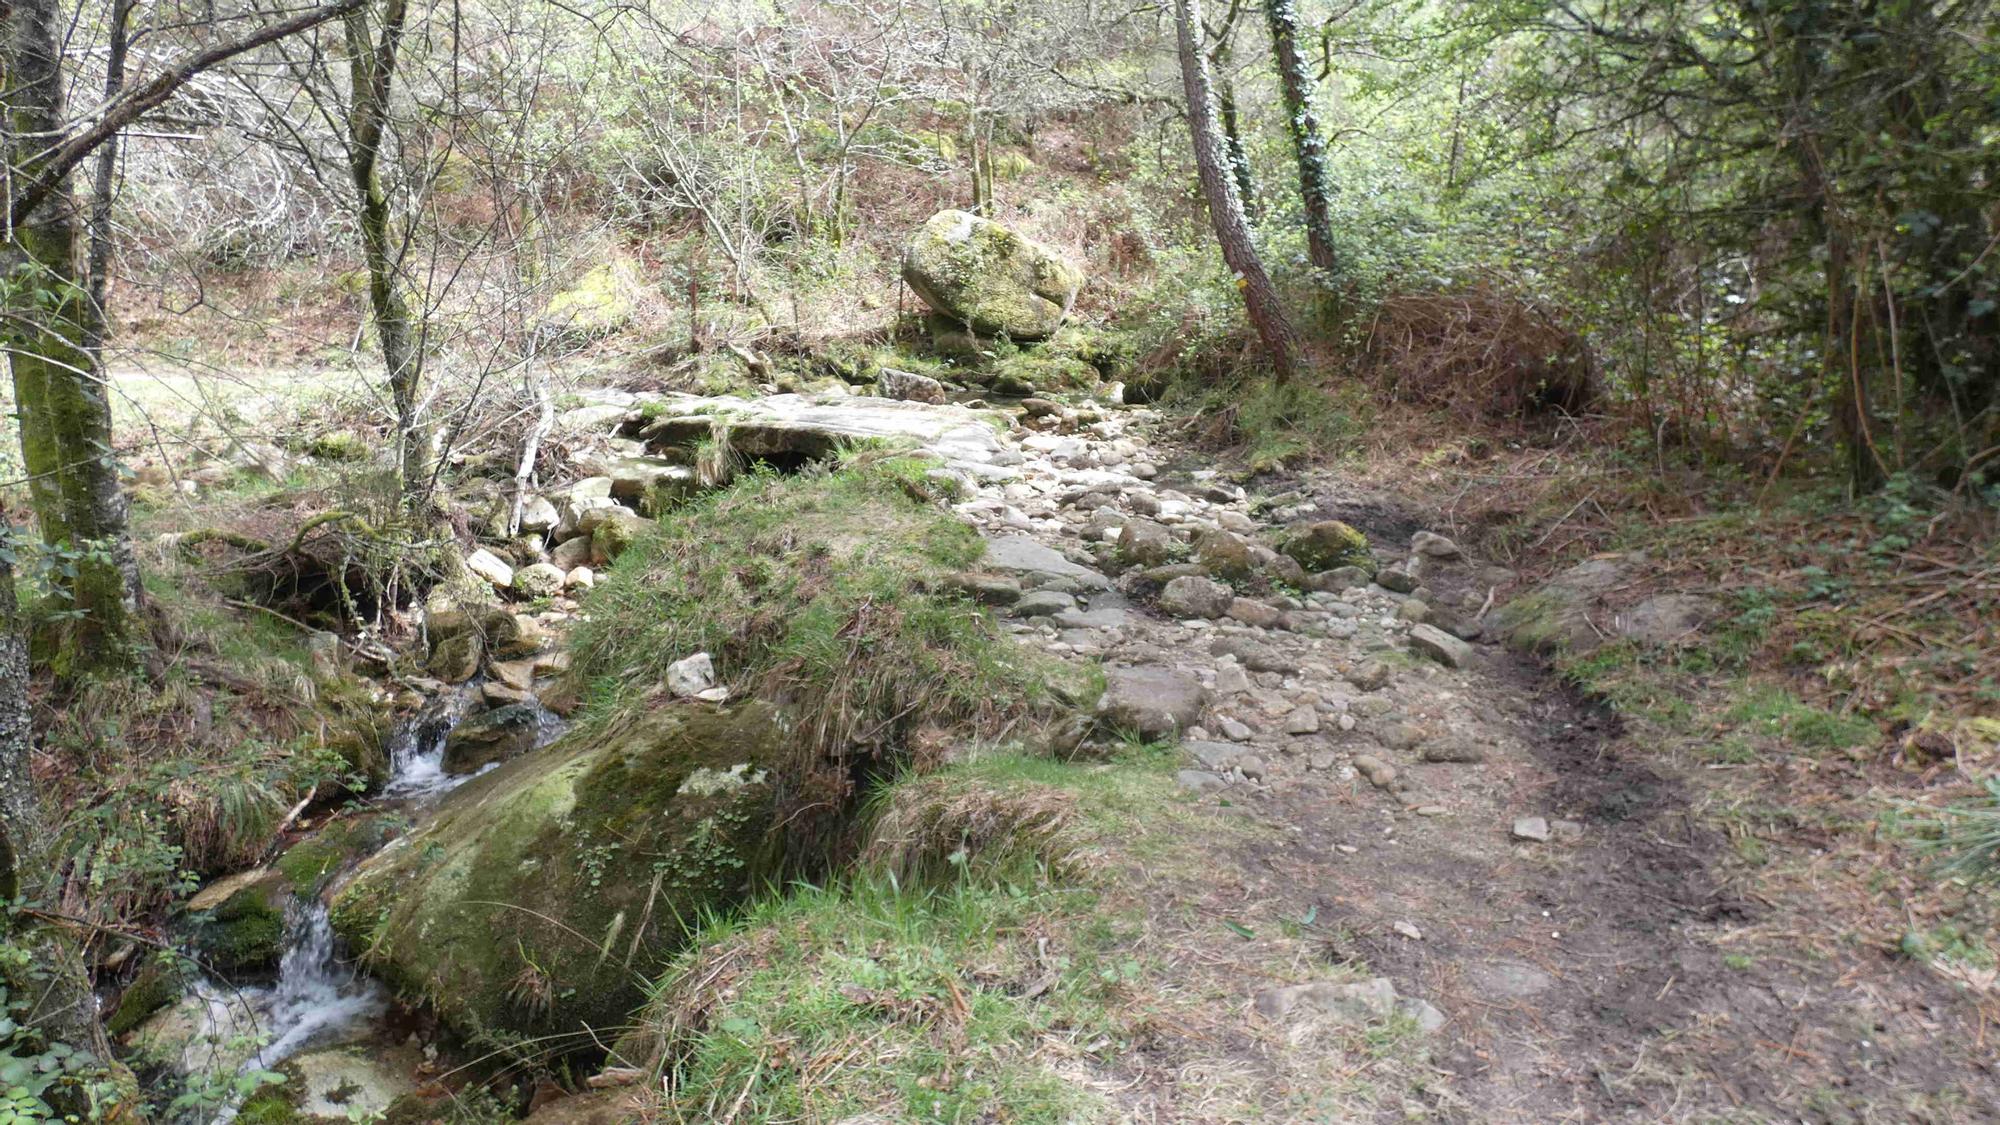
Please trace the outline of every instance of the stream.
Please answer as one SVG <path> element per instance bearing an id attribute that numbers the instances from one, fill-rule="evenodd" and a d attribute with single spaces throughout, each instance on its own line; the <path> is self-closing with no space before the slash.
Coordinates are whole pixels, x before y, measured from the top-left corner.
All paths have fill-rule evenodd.
<path id="1" fill-rule="evenodd" d="M 318 897 L 296 899 L 286 910 L 284 945 L 277 978 L 269 985 L 233 986 L 204 975 L 188 989 L 200 1011 L 180 1052 L 177 1069 L 189 1076 L 249 1075 L 321 1049 L 355 1043 L 379 1029 L 390 1010 L 390 992 L 343 957 L 331 927 L 327 905 Z M 455 775 L 444 770 L 446 740 L 455 726 L 470 714 L 477 683 L 438 694 L 416 714 L 398 724 L 388 744 L 392 774 L 375 801 L 374 808 L 402 808 L 418 819 L 449 791 L 498 765 L 492 763 L 475 772 Z M 236 1119 L 241 1096 L 229 1096 L 219 1107 L 179 1115 L 178 1120 L 222 1125 Z M 549 744 L 563 729 L 562 720 L 543 710 L 535 747 Z M 366 1087 L 366 1075 L 341 1074 L 343 1082 Z"/>

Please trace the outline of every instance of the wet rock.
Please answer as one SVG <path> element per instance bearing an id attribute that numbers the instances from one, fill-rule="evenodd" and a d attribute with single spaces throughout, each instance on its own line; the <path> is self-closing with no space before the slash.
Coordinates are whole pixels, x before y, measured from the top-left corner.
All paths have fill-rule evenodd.
<path id="1" fill-rule="evenodd" d="M 1234 598 L 1234 593 L 1228 587 L 1205 577 L 1184 576 L 1174 578 L 1166 584 L 1157 602 L 1161 610 L 1174 616 L 1211 619 L 1224 615 Z"/>
<path id="2" fill-rule="evenodd" d="M 331 919 L 336 932 L 373 973 L 462 1033 L 567 1034 L 582 1026 L 621 1026 L 643 999 L 643 984 L 683 948 L 683 920 L 740 904 L 770 877 L 789 848 L 780 796 L 777 772 L 801 769 L 792 739 L 770 709 L 754 704 L 728 710 L 684 707 L 643 708 L 607 726 L 592 727 L 514 760 L 446 794 L 433 816 L 398 845 L 373 854 L 333 896 Z M 563 982 L 528 1005 L 519 1001 L 523 979 Z M 552 908 L 560 911 L 562 927 L 546 921 Z"/>
<path id="3" fill-rule="evenodd" d="M 1467 666 L 1473 658 L 1472 646 L 1431 625 L 1419 624 L 1411 629 L 1408 640 L 1410 649 L 1449 667 L 1460 668 Z"/>
<path id="4" fill-rule="evenodd" d="M 283 874 L 272 868 L 258 868 L 213 883 L 188 902 L 194 950 L 205 968 L 227 979 L 266 974 L 277 969 L 283 950 L 285 909 L 293 894 Z"/>
<path id="5" fill-rule="evenodd" d="M 1199 721 L 1207 693 L 1192 676 L 1161 666 L 1112 667 L 1106 671 L 1106 689 L 1096 708 L 1100 719 L 1113 728 L 1130 731 L 1145 737 L 1161 737 L 1191 727 Z"/>
<path id="6" fill-rule="evenodd" d="M 459 684 L 467 682 L 477 674 L 484 651 L 483 639 L 478 633 L 469 631 L 448 636 L 434 644 L 425 668 L 431 675 L 447 684 Z"/>
<path id="7" fill-rule="evenodd" d="M 528 702 L 517 702 L 495 708 L 464 720 L 454 727 L 446 739 L 442 765 L 447 773 L 460 775 L 475 772 L 487 765 L 517 757 L 534 748 L 546 729 L 544 715 L 540 707 Z"/>

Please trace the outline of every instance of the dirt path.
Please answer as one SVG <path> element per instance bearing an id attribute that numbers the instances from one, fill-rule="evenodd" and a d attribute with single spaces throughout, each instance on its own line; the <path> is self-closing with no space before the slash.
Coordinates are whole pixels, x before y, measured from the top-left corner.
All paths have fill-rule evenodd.
<path id="1" fill-rule="evenodd" d="M 1679 773 L 1656 748 L 1633 744 L 1617 720 L 1479 633 L 1477 615 L 1495 575 L 1389 503 L 1343 495 L 1333 479 L 1275 500 L 1247 496 L 1208 473 L 1160 471 L 1141 411 L 1098 418 L 1058 410 L 1031 421 L 1017 480 L 983 485 L 960 509 L 1004 545 L 994 555 L 1028 592 L 1016 606 L 1021 636 L 1060 654 L 1100 657 L 1110 670 L 1112 710 L 1133 726 L 1180 708 L 1191 798 L 1270 829 L 1253 844 L 1230 845 L 1205 883 L 1155 881 L 1162 925 L 1202 936 L 1224 919 L 1247 940 L 1203 957 L 1203 989 L 1227 1010 L 1102 1079 L 1136 1120 L 1333 1120 L 1414 1114 L 1466 1121 L 2000 1121 L 2000 1103 L 1975 1006 L 1920 969 L 1867 948 L 1827 949 L 1829 902 L 1765 900 L 1730 865 L 1730 841 L 1696 815 L 1711 779 Z M 1411 573 L 1414 597 L 1365 581 L 1271 584 L 1285 569 L 1264 549 L 1283 530 L 1338 512 L 1368 530 L 1379 562 Z M 1367 1061 L 1369 1024 L 1331 993 L 1284 992 L 1282 986 L 1386 976 L 1406 1017 L 1431 1004 L 1443 1024 Z M 1221 1106 L 1202 1086 L 1233 1069 L 1237 1091 Z M 1250 562 L 1223 591 L 1209 581 L 1241 556 Z M 1237 917 L 1284 929 L 1285 941 L 1256 937 Z M 1352 1075 L 1368 1069 L 1390 1078 L 1356 1094 Z M 1424 633 L 1421 621 L 1474 639 L 1470 645 Z M 1341 1024 L 1348 1036 L 1309 1034 L 1312 1022 Z M 1314 1094 L 1334 1073 L 1342 1093 Z"/>

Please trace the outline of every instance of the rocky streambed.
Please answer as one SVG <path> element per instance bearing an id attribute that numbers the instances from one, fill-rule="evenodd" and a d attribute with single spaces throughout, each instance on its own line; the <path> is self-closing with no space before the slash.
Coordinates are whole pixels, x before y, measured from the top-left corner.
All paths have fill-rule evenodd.
<path id="1" fill-rule="evenodd" d="M 707 398 L 593 392 L 564 421 L 603 432 L 603 446 L 573 486 L 523 503 L 516 538 L 497 526 L 450 595 L 428 607 L 428 677 L 405 685 L 423 698 L 399 727 L 381 799 L 294 845 L 273 867 L 206 890 L 191 906 L 199 927 L 250 919 L 281 948 L 273 984 L 227 992 L 208 979 L 128 1036 L 144 1057 L 197 1072 L 280 1068 L 295 1110 L 379 1108 L 439 1076 L 433 1018 L 467 1044 L 559 1036 L 555 1049 L 609 1050 L 686 919 L 742 901 L 800 845 L 772 829 L 814 802 L 853 809 L 870 760 L 802 756 L 796 716 L 716 678 L 708 652 L 673 652 L 657 704 L 567 733 L 561 719 L 584 702 L 563 639 L 583 608 L 577 600 L 660 517 L 756 465 L 791 472 L 861 450 L 922 459 L 904 489 L 980 537 L 929 585 L 990 606 L 1015 644 L 1067 668 L 1103 667 L 1102 697 L 1076 700 L 1099 733 L 1070 725 L 1060 737 L 1179 736 L 1187 740 L 1182 781 L 1193 793 L 1360 779 L 1405 803 L 1424 800 L 1406 762 L 1476 762 L 1491 750 L 1491 723 L 1448 721 L 1475 698 L 1440 686 L 1478 672 L 1479 610 L 1499 580 L 1441 536 L 1424 535 L 1388 554 L 1302 496 L 1253 497 L 1212 470 L 1174 472 L 1151 437 L 1158 416 L 1143 408 L 1034 399 L 1009 409 L 840 395 Z M 847 550 L 896 517 L 865 508 Z M 838 795 L 801 800 L 805 788 L 839 775 Z M 1422 707 L 1389 689 L 1394 681 L 1424 684 Z M 378 980 L 426 1013 L 415 1020 Z"/>

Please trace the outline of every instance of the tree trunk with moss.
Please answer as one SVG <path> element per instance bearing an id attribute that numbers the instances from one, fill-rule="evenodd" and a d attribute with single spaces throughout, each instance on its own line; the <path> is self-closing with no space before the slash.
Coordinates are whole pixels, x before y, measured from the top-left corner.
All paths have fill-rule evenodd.
<path id="1" fill-rule="evenodd" d="M 393 235 L 389 203 L 380 179 L 380 159 L 387 130 L 389 103 L 407 11 L 406 0 L 386 0 L 381 12 L 379 33 L 371 34 L 368 8 L 357 8 L 344 16 L 352 89 L 348 123 L 349 168 L 356 195 L 370 303 L 396 417 L 399 471 L 405 503 L 414 512 L 425 504 L 423 496 L 430 483 L 429 432 L 422 408 L 422 348 L 400 277 L 401 255 Z"/>
<path id="2" fill-rule="evenodd" d="M 1298 169 L 1308 242 L 1308 258 L 1317 269 L 1331 272 L 1337 264 L 1330 217 L 1330 192 L 1326 145 L 1312 102 L 1313 82 L 1298 51 L 1299 20 L 1295 0 L 1266 0 L 1265 7 L 1286 115 L 1286 124 L 1293 142 Z"/>
<path id="3" fill-rule="evenodd" d="M 25 466 L 43 541 L 65 557 L 54 583 L 74 614 L 65 621 L 57 662 L 66 672 L 113 666 L 130 660 L 129 628 L 140 597 L 138 570 L 128 535 L 126 506 L 115 465 L 109 397 L 93 351 L 103 336 L 102 308 L 92 301 L 79 263 L 80 219 L 65 168 L 38 205 L 16 219 L 4 248 L 8 349 Z M 53 0 L 25 0 L 4 10 L 4 58 L 0 58 L 11 142 L 7 156 L 12 177 L 28 182 L 41 178 L 48 137 L 61 136 L 64 122 L 57 30 L 61 14 Z"/>
<path id="4" fill-rule="evenodd" d="M 1199 0 L 1175 0 L 1175 11 L 1179 62 L 1182 73 L 1187 115 L 1201 190 L 1225 260 L 1243 294 L 1249 318 L 1280 381 L 1288 381 L 1293 373 L 1293 332 L 1276 291 L 1257 254 L 1228 163 L 1218 128 L 1216 103 L 1206 57 L 1199 47 L 1201 22 Z"/>

